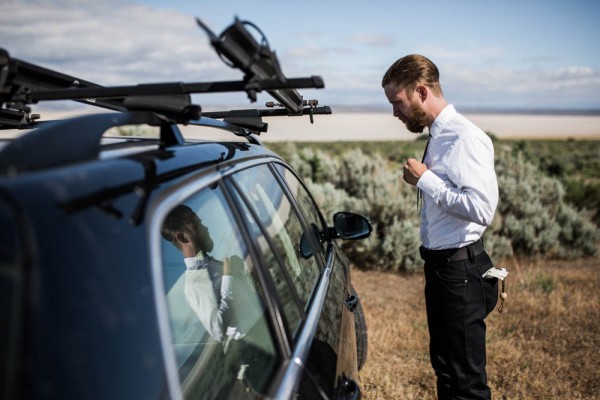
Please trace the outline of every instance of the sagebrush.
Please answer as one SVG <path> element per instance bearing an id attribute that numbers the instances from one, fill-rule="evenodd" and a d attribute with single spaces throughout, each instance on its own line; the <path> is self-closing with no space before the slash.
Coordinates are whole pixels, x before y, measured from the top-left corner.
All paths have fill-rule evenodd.
<path id="1" fill-rule="evenodd" d="M 331 152 L 323 148 L 304 147 L 299 149 L 291 142 L 285 150 L 291 165 L 305 181 L 329 221 L 336 211 L 345 210 L 357 212 L 367 216 L 373 224 L 374 232 L 368 240 L 342 243 L 343 248 L 358 268 L 396 271 L 413 271 L 421 268 L 422 264 L 418 253 L 420 217 L 416 202 L 416 189 L 402 181 L 402 165 L 394 159 L 383 156 L 377 152 L 367 154 L 359 147 Z M 596 255 L 599 236 L 598 227 L 592 221 L 592 212 L 579 209 L 567 201 L 564 186 L 558 177 L 551 176 L 528 159 L 523 151 L 510 146 L 496 144 L 496 166 L 500 195 L 498 208 L 493 222 L 484 235 L 485 246 L 495 259 L 524 255 L 541 258 L 572 258 Z M 415 149 L 409 156 L 419 157 Z"/>

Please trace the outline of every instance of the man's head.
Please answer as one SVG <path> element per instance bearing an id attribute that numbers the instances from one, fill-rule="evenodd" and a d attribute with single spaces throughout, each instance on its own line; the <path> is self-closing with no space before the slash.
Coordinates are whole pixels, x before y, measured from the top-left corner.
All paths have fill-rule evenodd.
<path id="1" fill-rule="evenodd" d="M 168 215 L 164 222 L 161 230 L 161 234 L 164 239 L 172 243 L 187 257 L 195 256 L 200 251 L 207 253 L 211 251 L 214 245 L 207 228 L 202 224 L 200 219 L 196 213 L 190 208 L 184 205 L 177 205 Z"/>
<path id="2" fill-rule="evenodd" d="M 439 97 L 443 95 L 439 79 L 439 71 L 435 64 L 427 58 L 421 55 L 416 54 L 412 54 L 403 57 L 394 62 L 388 69 L 384 75 L 382 81 L 382 87 L 393 84 L 400 88 L 405 88 L 410 92 L 414 91 L 418 84 L 422 84 L 430 88 L 433 94 Z"/>
<path id="3" fill-rule="evenodd" d="M 392 105 L 394 116 L 402 120 L 411 132 L 420 133 L 426 126 L 430 126 L 445 104 L 439 78 L 439 72 L 434 63 L 424 56 L 413 54 L 401 58 L 392 64 L 383 76 L 382 83 L 386 96 Z"/>

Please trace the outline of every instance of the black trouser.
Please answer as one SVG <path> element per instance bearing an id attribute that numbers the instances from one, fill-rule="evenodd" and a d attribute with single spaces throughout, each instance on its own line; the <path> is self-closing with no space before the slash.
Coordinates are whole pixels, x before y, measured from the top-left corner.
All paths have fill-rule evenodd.
<path id="1" fill-rule="evenodd" d="M 486 365 L 486 349 L 485 345 L 486 327 L 484 319 L 495 308 L 498 298 L 497 279 L 482 279 L 482 274 L 492 267 L 492 262 L 487 253 L 484 251 L 476 255 L 469 254 L 467 259 L 452 262 L 443 253 L 437 252 L 433 254 L 424 253 L 426 282 L 425 291 L 427 317 L 430 336 L 430 354 L 432 366 L 437 376 L 438 399 L 491 399 L 491 393 L 487 384 Z"/>

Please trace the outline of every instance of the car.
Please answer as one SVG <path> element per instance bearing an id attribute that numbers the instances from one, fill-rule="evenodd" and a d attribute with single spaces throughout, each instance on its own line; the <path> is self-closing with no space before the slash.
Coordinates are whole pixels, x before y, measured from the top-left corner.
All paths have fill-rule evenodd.
<path id="1" fill-rule="evenodd" d="M 237 20 L 218 36 L 198 20 L 218 54 L 246 74 L 243 81 L 168 83 L 106 87 L 11 57 L 7 50 L 0 50 L 0 127 L 11 133 L 0 140 L 0 320 L 0 394 L 7 399 L 359 399 L 358 371 L 367 357 L 367 329 L 361 302 L 352 284 L 350 264 L 336 242 L 368 237 L 372 229 L 367 217 L 341 210 L 328 223 L 302 180 L 285 160 L 262 144 L 258 136 L 268 128 L 262 117 L 330 114 L 331 109 L 303 99 L 296 89 L 323 86 L 321 77 L 288 79 L 281 71 L 276 57 L 265 42 L 256 41 L 253 23 Z M 190 93 L 245 92 L 252 101 L 264 89 L 278 102 L 264 109 L 202 112 L 200 105 L 192 104 Z M 109 110 L 47 122 L 31 111 L 33 104 L 60 99 L 74 100 Z M 228 137 L 213 138 L 214 131 L 224 132 Z"/>

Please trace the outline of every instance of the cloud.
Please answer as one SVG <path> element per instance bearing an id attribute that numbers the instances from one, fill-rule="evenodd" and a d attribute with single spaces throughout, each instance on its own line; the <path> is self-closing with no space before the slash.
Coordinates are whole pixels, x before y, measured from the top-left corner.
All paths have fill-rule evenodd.
<path id="1" fill-rule="evenodd" d="M 427 44 L 422 47 L 421 53 L 432 59 L 435 63 L 450 62 L 463 62 L 466 60 L 478 60 L 481 62 L 485 62 L 503 57 L 505 56 L 506 52 L 501 46 L 482 45 L 476 42 L 472 42 L 458 47 L 440 47 L 437 45 L 431 45 Z"/>
<path id="2" fill-rule="evenodd" d="M 531 68 L 525 69 L 515 69 L 507 67 L 485 68 L 474 68 L 468 65 L 452 64 L 445 67 L 442 83 L 445 88 L 465 102 L 487 106 L 509 106 L 564 107 L 568 104 L 579 107 L 600 107 L 600 72 L 588 66 L 573 66 L 554 69 Z"/>
<path id="3" fill-rule="evenodd" d="M 383 47 L 389 47 L 395 44 L 395 40 L 393 37 L 386 35 L 380 35 L 366 34 L 355 34 L 350 37 L 350 41 L 354 43 L 363 44 L 370 46 Z"/>
<path id="4" fill-rule="evenodd" d="M 224 72 L 230 79 L 233 75 L 223 65 L 210 46 L 207 35 L 197 26 L 194 17 L 173 11 L 157 10 L 145 6 L 114 0 L 93 2 L 74 0 L 44 1 L 10 1 L 0 4 L 0 46 L 8 50 L 12 56 L 88 80 L 108 85 L 166 80 L 191 80 L 200 81 L 208 79 L 222 78 Z"/>

